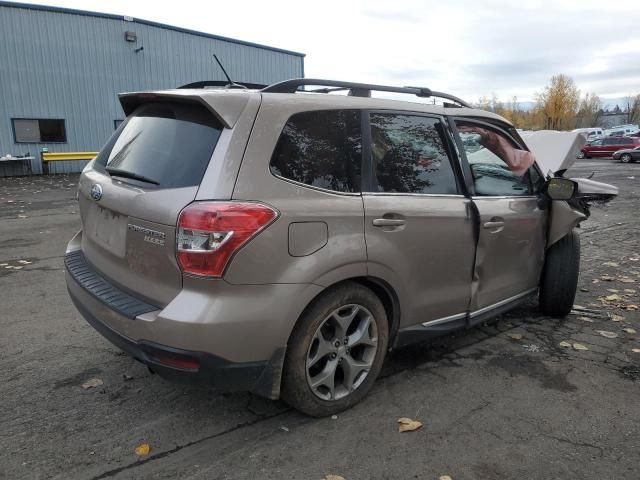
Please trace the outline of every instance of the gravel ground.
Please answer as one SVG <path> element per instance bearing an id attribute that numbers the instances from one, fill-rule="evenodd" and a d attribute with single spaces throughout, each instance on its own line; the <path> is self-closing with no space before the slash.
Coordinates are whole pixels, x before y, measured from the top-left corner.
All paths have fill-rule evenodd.
<path id="1" fill-rule="evenodd" d="M 120 352 L 86 324 L 72 306 L 64 284 L 62 255 L 67 241 L 80 227 L 75 198 L 77 176 L 64 176 L 0 179 L 0 290 L 3 294 L 0 312 L 0 479 L 188 478 L 193 479 L 320 479 L 331 473 L 348 479 L 436 479 L 445 474 L 455 479 L 640 479 L 640 352 L 640 335 L 628 329 L 640 330 L 640 313 L 632 306 L 640 304 L 639 200 L 640 164 L 623 165 L 607 160 L 584 160 L 570 173 L 583 177 L 595 170 L 595 179 L 620 186 L 621 195 L 608 206 L 595 208 L 582 230 L 583 258 L 577 304 L 588 309 L 560 321 L 541 316 L 531 303 L 488 324 L 390 355 L 382 377 L 364 402 L 334 419 L 310 419 L 281 404 L 242 393 L 221 394 L 204 387 L 186 387 L 166 382 Z M 424 424 L 420 430 L 401 434 L 396 430 L 398 417 L 413 417 Z M 138 457 L 133 450 L 142 443 L 150 444 L 150 454 Z M 104 383 L 96 388 L 82 389 L 81 384 L 96 377 Z"/>

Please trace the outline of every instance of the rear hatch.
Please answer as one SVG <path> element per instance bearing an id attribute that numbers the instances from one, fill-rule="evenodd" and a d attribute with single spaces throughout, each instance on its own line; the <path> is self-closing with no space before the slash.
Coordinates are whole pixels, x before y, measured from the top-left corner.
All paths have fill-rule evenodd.
<path id="1" fill-rule="evenodd" d="M 79 202 L 83 226 L 82 249 L 86 259 L 98 273 L 114 284 L 138 297 L 162 308 L 177 295 L 182 285 L 182 274 L 175 257 L 176 245 L 176 224 L 180 211 L 195 199 L 198 189 L 221 134 L 223 126 L 211 110 L 196 102 L 163 98 L 138 106 L 118 129 L 96 158 L 82 174 L 79 187 Z"/>

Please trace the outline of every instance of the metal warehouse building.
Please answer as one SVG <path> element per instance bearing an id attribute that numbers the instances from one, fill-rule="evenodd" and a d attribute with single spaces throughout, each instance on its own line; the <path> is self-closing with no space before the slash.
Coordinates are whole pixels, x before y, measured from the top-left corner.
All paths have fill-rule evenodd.
<path id="1" fill-rule="evenodd" d="M 203 80 L 224 80 L 223 73 L 211 58 L 215 52 L 234 81 L 267 84 L 286 79 L 304 76 L 304 58 L 303 54 L 128 17 L 75 10 L 0 1 L 0 176 L 42 172 L 40 152 L 90 152 L 99 150 L 124 116 L 116 94 L 128 91 L 171 88 Z M 51 162 L 50 172 L 79 172 L 87 161 Z M 26 156 L 34 160 L 14 160 Z"/>

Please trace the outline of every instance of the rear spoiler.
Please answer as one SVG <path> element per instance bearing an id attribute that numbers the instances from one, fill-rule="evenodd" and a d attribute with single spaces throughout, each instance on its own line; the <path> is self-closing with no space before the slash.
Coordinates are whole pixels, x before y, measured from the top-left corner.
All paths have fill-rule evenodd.
<path id="1" fill-rule="evenodd" d="M 126 117 L 141 105 L 159 101 L 178 101 L 198 103 L 206 108 L 227 128 L 232 129 L 249 101 L 250 93 L 239 90 L 204 90 L 196 93 L 188 90 L 171 90 L 169 91 L 158 91 L 123 93 L 118 95 L 121 104 Z"/>

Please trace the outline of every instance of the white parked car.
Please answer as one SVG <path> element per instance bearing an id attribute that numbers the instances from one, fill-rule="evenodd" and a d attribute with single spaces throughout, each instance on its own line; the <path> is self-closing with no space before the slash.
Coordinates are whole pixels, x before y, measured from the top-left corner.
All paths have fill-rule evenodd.
<path id="1" fill-rule="evenodd" d="M 580 128 L 572 130 L 572 133 L 580 133 L 589 141 L 590 141 L 602 138 L 604 137 L 603 129 L 598 127 L 590 127 L 588 128 Z"/>

